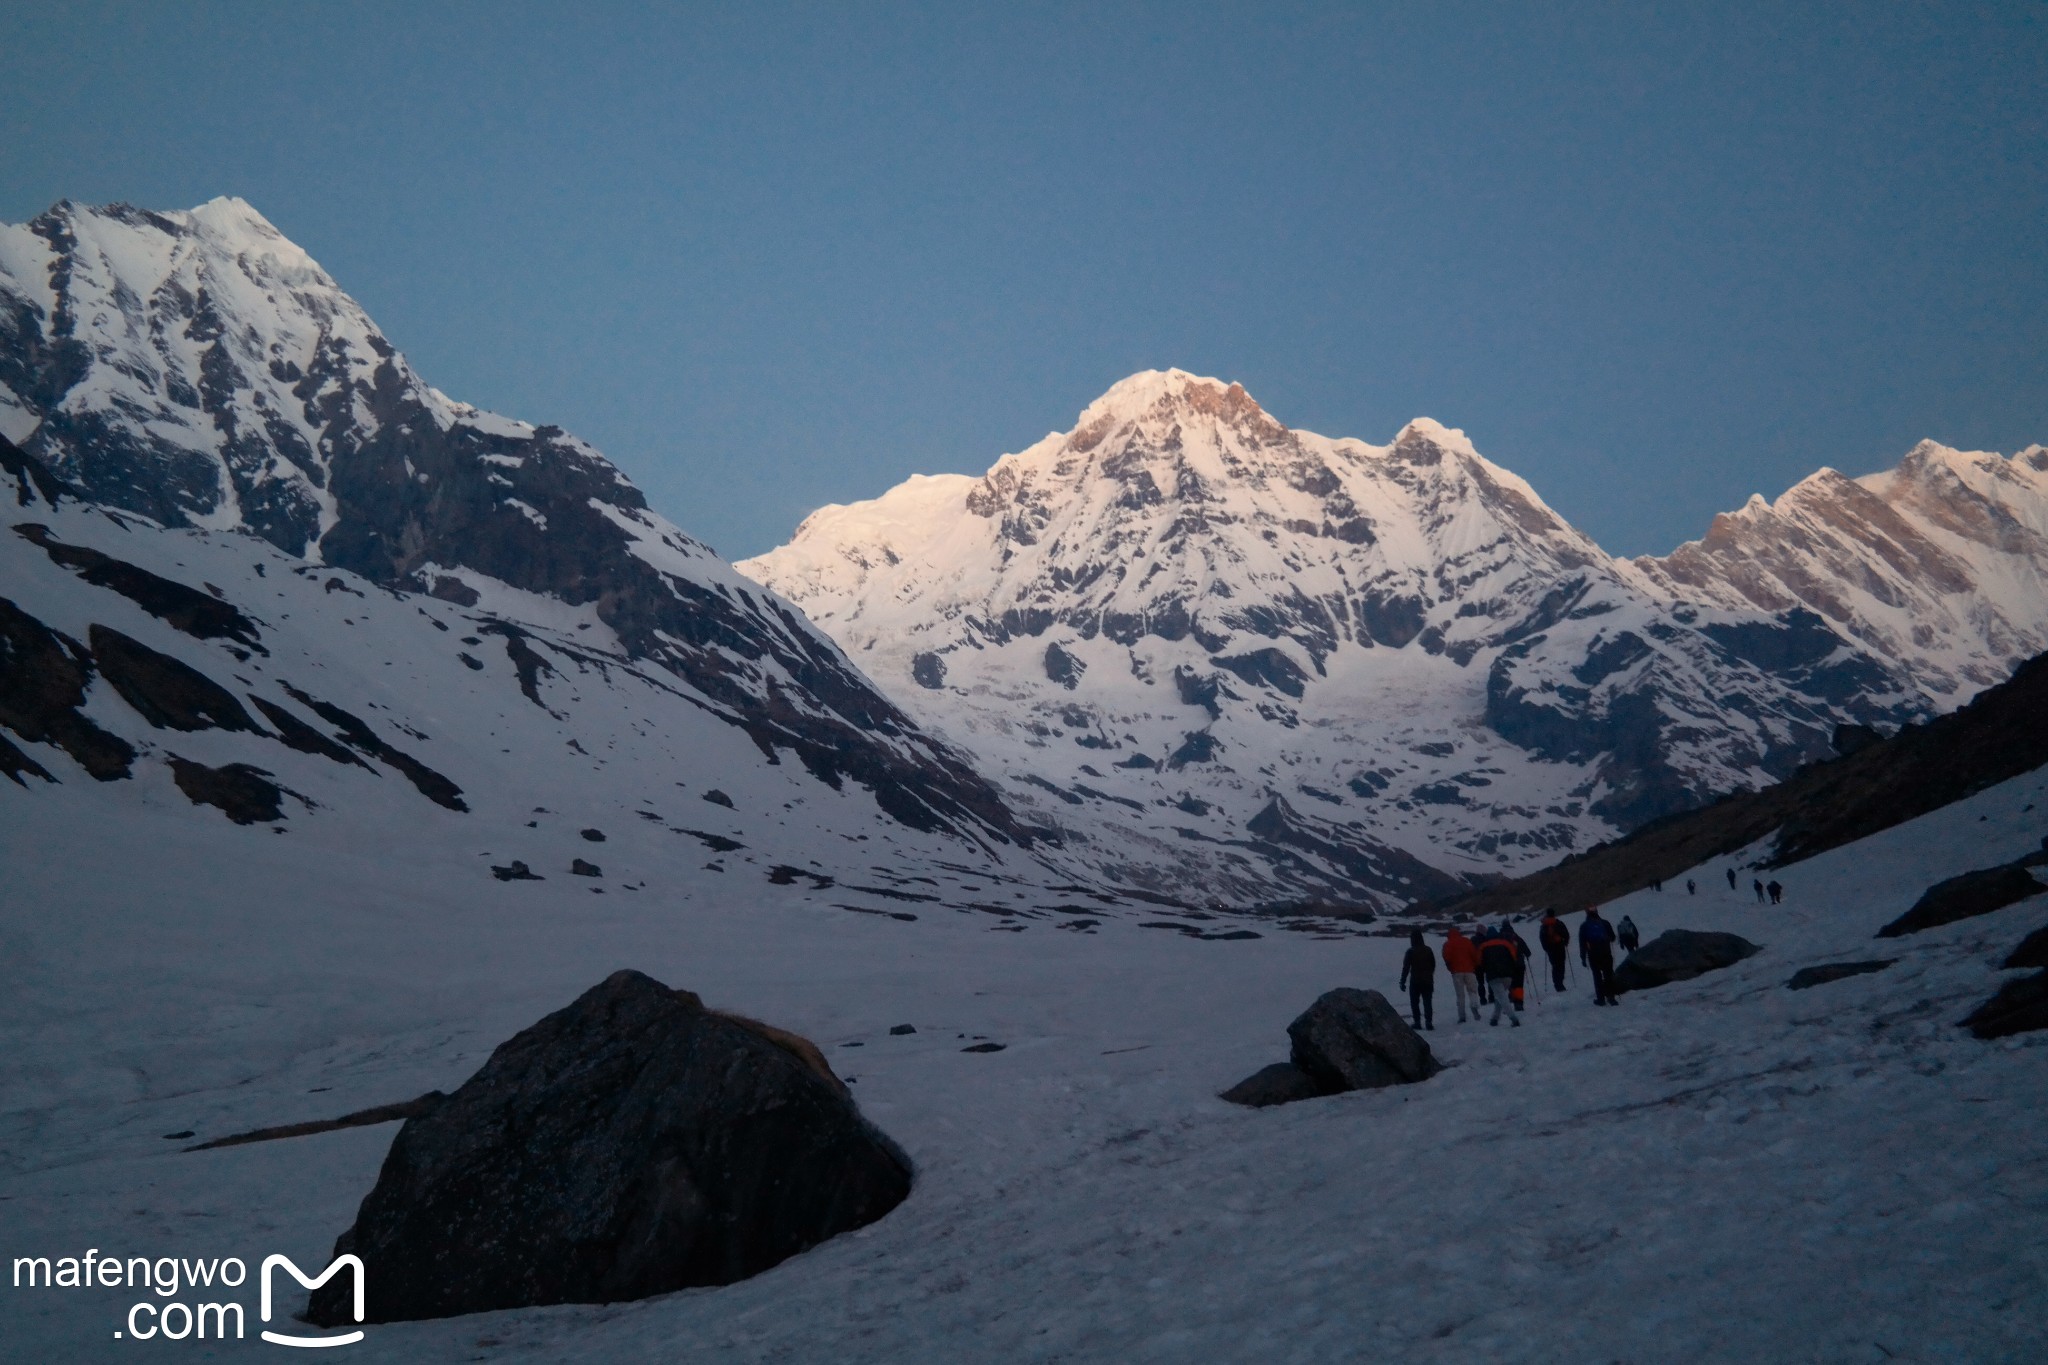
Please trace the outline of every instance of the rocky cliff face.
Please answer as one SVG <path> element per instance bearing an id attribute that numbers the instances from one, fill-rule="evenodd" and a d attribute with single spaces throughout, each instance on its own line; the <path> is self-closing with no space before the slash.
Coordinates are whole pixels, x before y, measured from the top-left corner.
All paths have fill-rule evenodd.
<path id="1" fill-rule="evenodd" d="M 1688 570 L 1687 550 L 1662 563 L 1617 561 L 1554 513 L 1524 481 L 1481 456 L 1460 432 L 1418 419 L 1383 448 L 1286 428 L 1237 386 L 1172 371 L 1133 375 L 1084 411 L 1074 428 L 1000 460 L 983 476 L 917 477 L 871 502 L 819 510 L 787 545 L 738 567 L 799 604 L 919 719 L 966 748 L 1108 875 L 1225 899 L 1396 899 L 1534 864 L 1736 787 L 1762 785 L 1827 752 L 1837 723 L 1889 727 L 1952 703 L 1953 688 L 1923 684 L 1914 657 L 1887 649 L 1821 593 L 1743 594 L 1724 573 Z M 2014 591 L 2010 616 L 2048 626 L 2048 600 Z M 1979 650 L 1978 671 L 1999 674 L 2005 662 Z"/>
<path id="2" fill-rule="evenodd" d="M 922 733 L 799 614 L 648 509 L 640 492 L 593 448 L 558 429 L 501 418 L 452 400 L 425 384 L 364 313 L 315 262 L 242 201 L 224 198 L 180 214 L 62 204 L 25 226 L 0 226 L 0 433 L 92 501 L 175 528 L 248 531 L 302 561 L 348 569 L 385 588 L 432 594 L 466 607 L 510 589 L 590 612 L 613 633 L 625 658 L 659 664 L 747 734 L 770 763 L 789 752 L 824 783 L 858 782 L 899 822 L 1000 840 L 1027 839 L 996 792 L 961 760 Z"/>

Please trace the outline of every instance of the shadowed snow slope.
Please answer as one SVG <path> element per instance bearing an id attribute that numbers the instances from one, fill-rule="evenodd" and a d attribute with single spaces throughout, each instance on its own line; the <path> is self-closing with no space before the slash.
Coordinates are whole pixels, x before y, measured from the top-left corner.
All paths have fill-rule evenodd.
<path id="1" fill-rule="evenodd" d="M 10 1255 L 242 1258 L 253 1282 L 176 1296 L 244 1304 L 255 1352 L 255 1267 L 274 1251 L 316 1268 L 376 1177 L 393 1125 L 186 1154 L 177 1142 L 340 1113 L 461 1083 L 496 1044 L 624 965 L 818 1040 L 869 1116 L 904 1144 L 919 1170 L 912 1196 L 886 1218 L 737 1285 L 610 1307 L 567 1307 L 372 1328 L 350 1358 L 410 1365 L 477 1359 L 931 1362 L 1703 1361 L 2038 1360 L 2048 1354 L 2048 1135 L 2037 1115 L 2048 1033 L 1981 1044 L 1955 1024 L 2003 979 L 1996 965 L 2048 912 L 2026 903 L 1885 945 L 1890 969 L 1792 993 L 1783 985 L 1798 967 L 1872 957 L 1872 934 L 1936 880 L 2037 848 L 2048 792 L 2040 772 L 1783 872 L 1786 905 L 1759 909 L 1702 868 L 1703 896 L 1641 894 L 1613 904 L 1652 937 L 1672 926 L 1739 933 L 1765 951 L 1728 969 L 1594 1010 L 1583 991 L 1536 995 L 1522 1029 L 1457 1026 L 1446 981 L 1430 1045 L 1449 1067 L 1429 1082 L 1248 1112 L 1214 1096 L 1285 1049 L 1287 1022 L 1331 986 L 1393 990 L 1403 944 L 1395 939 L 1199 941 L 1111 919 L 1094 935 L 984 932 L 973 916 L 858 917 L 739 885 L 682 898 L 586 894 L 564 877 L 501 885 L 395 838 L 372 859 L 332 821 L 273 837 L 160 793 L 110 817 L 79 782 L 32 797 L 0 782 L 0 864 L 8 868 L 0 1001 L 0 1218 Z M 124 1316 L 146 1290 L 13 1288 L 0 1295 L 0 1341 L 9 1360 L 127 1361 Z M 86 820 L 107 831 L 86 857 L 75 835 Z"/>
<path id="2" fill-rule="evenodd" d="M 1132 375 L 1086 409 L 1074 428 L 1000 460 L 983 476 L 916 477 L 873 501 L 817 511 L 787 545 L 738 567 L 799 604 L 914 716 L 972 753 L 1015 803 L 1068 833 L 1068 852 L 1119 882 L 1200 888 L 1218 900 L 1358 899 L 1381 904 L 1450 892 L 1472 877 L 1522 870 L 1732 788 L 1761 786 L 1826 753 L 1837 722 L 1892 725 L 1960 703 L 2048 637 L 2043 452 L 2012 459 L 1920 452 L 1878 485 L 1902 512 L 1806 536 L 1798 566 L 1770 559 L 1778 589 L 1737 590 L 1768 575 L 1737 560 L 1783 552 L 1761 525 L 1702 567 L 1697 546 L 1664 563 L 1615 561 L 1456 431 L 1418 419 L 1383 448 L 1286 428 L 1237 386 L 1169 370 Z M 1946 571 L 1907 592 L 1903 545 Z"/>

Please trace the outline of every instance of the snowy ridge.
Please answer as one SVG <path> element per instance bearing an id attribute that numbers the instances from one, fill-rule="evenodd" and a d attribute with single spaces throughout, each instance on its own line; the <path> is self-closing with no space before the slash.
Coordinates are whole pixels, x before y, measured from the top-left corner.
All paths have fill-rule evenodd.
<path id="1" fill-rule="evenodd" d="M 1556 514 L 1525 481 L 1481 456 L 1462 432 L 1419 418 L 1383 447 L 1288 429 L 1237 386 L 1172 370 L 1124 379 L 1082 412 L 1074 428 L 998 460 L 983 477 L 916 477 L 873 501 L 820 509 L 785 546 L 737 566 L 799 604 L 922 723 L 962 746 L 1105 875 L 1160 888 L 1200 884 L 1219 900 L 1358 899 L 1384 904 L 1442 892 L 1450 880 L 1520 870 L 1733 787 L 1762 785 L 1825 753 L 1837 723 L 1892 725 L 1966 699 L 1968 688 L 1917 679 L 1921 661 L 1795 594 L 1753 598 L 1723 586 L 1700 592 L 1668 566 L 1617 561 Z M 2037 570 L 2010 557 L 1982 581 L 2005 583 L 2010 640 L 2048 626 Z M 1975 674 L 2003 677 L 2008 657 L 1977 649 Z M 1983 615 L 1958 597 L 1960 620 Z"/>
<path id="2" fill-rule="evenodd" d="M 1977 689 L 2001 680 L 2021 661 L 2048 648 L 2048 450 L 2037 444 L 2008 457 L 1921 442 L 1893 469 L 1856 480 L 1823 468 L 1771 503 L 1755 496 L 1742 510 L 1717 517 L 1706 536 L 1663 557 L 1634 560 L 1649 582 L 1674 599 L 1694 599 L 1732 608 L 1809 609 L 1871 651 L 1905 666 L 1918 686 L 1947 704 L 1961 703 Z"/>
<path id="3" fill-rule="evenodd" d="M 243 201 L 222 198 L 183 214 L 62 203 L 27 225 L 0 227 L 0 432 L 99 505 L 143 516 L 163 527 L 247 531 L 304 562 L 348 570 L 388 590 L 427 593 L 459 605 L 520 600 L 545 620 L 557 608 L 587 609 L 627 659 L 656 664 L 717 705 L 769 764 L 786 752 L 828 788 L 851 778 L 899 824 L 953 831 L 972 842 L 1029 841 L 990 787 L 956 756 L 921 733 L 796 612 L 649 509 L 641 492 L 592 447 L 559 429 L 488 414 L 428 387 L 332 278 Z"/>

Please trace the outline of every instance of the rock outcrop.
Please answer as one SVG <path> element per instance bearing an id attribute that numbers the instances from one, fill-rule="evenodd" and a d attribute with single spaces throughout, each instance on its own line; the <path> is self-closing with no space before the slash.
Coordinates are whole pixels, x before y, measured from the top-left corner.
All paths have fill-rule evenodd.
<path id="1" fill-rule="evenodd" d="M 1730 933 L 1693 931 L 1670 929 L 1632 953 L 1615 969 L 1614 983 L 1617 993 L 1644 990 L 1675 982 L 1688 980 L 1714 970 L 1723 969 L 1762 951 L 1762 946 Z"/>
<path id="2" fill-rule="evenodd" d="M 1970 872 L 1942 881 L 1927 889 L 1911 909 L 1879 930 L 1876 937 L 1886 938 L 1900 937 L 1995 911 L 2048 890 L 2024 868 L 2014 863 Z"/>
<path id="3" fill-rule="evenodd" d="M 353 1251 L 369 1265 L 367 1321 L 386 1322 L 546 1304 L 616 1302 L 747 1278 L 836 1235 L 879 1219 L 908 1196 L 913 1172 L 903 1152 L 863 1118 L 815 1049 L 794 1035 L 708 1010 L 695 995 L 623 970 L 503 1044 L 471 1080 L 401 1129 L 355 1224 L 336 1242 L 335 1255 Z M 313 1294 L 307 1317 L 323 1326 L 353 1321 L 352 1286 L 342 1275 Z"/>

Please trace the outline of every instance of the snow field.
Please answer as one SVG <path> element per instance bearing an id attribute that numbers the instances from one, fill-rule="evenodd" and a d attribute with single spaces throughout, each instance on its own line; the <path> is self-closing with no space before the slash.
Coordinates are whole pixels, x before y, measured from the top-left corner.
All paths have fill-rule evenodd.
<path id="1" fill-rule="evenodd" d="M 590 897 L 563 880 L 499 885 L 441 859 L 385 860 L 167 805 L 122 815 L 119 847 L 150 861 L 145 882 L 119 857 L 78 861 L 67 802 L 10 800 L 5 823 L 4 1152 L 0 1223 L 7 1254 L 262 1255 L 277 1249 L 317 1265 L 374 1178 L 391 1126 L 187 1155 L 158 1135 L 191 1127 L 201 1137 L 334 1114 L 460 1083 L 496 1043 L 622 965 L 812 1036 L 920 1167 L 916 1192 L 895 1214 L 742 1284 L 612 1307 L 567 1307 L 373 1328 L 351 1357 L 364 1360 L 1086 1361 L 2039 1359 L 2048 1341 L 2048 1142 L 2037 1121 L 2045 1037 L 1977 1043 L 1953 1023 L 1998 984 L 1994 963 L 2045 916 L 2038 901 L 1893 943 L 1869 938 L 1933 880 L 2024 853 L 2048 826 L 2048 777 L 2038 773 L 1784 873 L 1788 904 L 1770 910 L 1727 892 L 1720 865 L 1612 905 L 1644 928 L 1732 929 L 1767 946 L 1739 966 L 1594 1011 L 1583 992 L 1536 996 L 1521 1030 L 1457 1024 L 1442 976 L 1434 1046 L 1451 1067 L 1429 1083 L 1254 1112 L 1223 1105 L 1213 1093 L 1286 1051 L 1285 1024 L 1320 991 L 1342 983 L 1395 991 L 1398 939 L 1194 941 L 1110 918 L 1096 935 L 990 933 L 964 915 L 896 921 L 792 905 L 742 882 L 662 898 Z M 0 1297 L 0 1354 L 11 1360 L 112 1358 L 127 1290 L 8 1291 Z M 1782 982 L 1804 964 L 1897 955 L 1892 969 L 1792 994 Z M 1008 1045 L 995 1055 L 958 1051 L 981 1035 Z"/>

